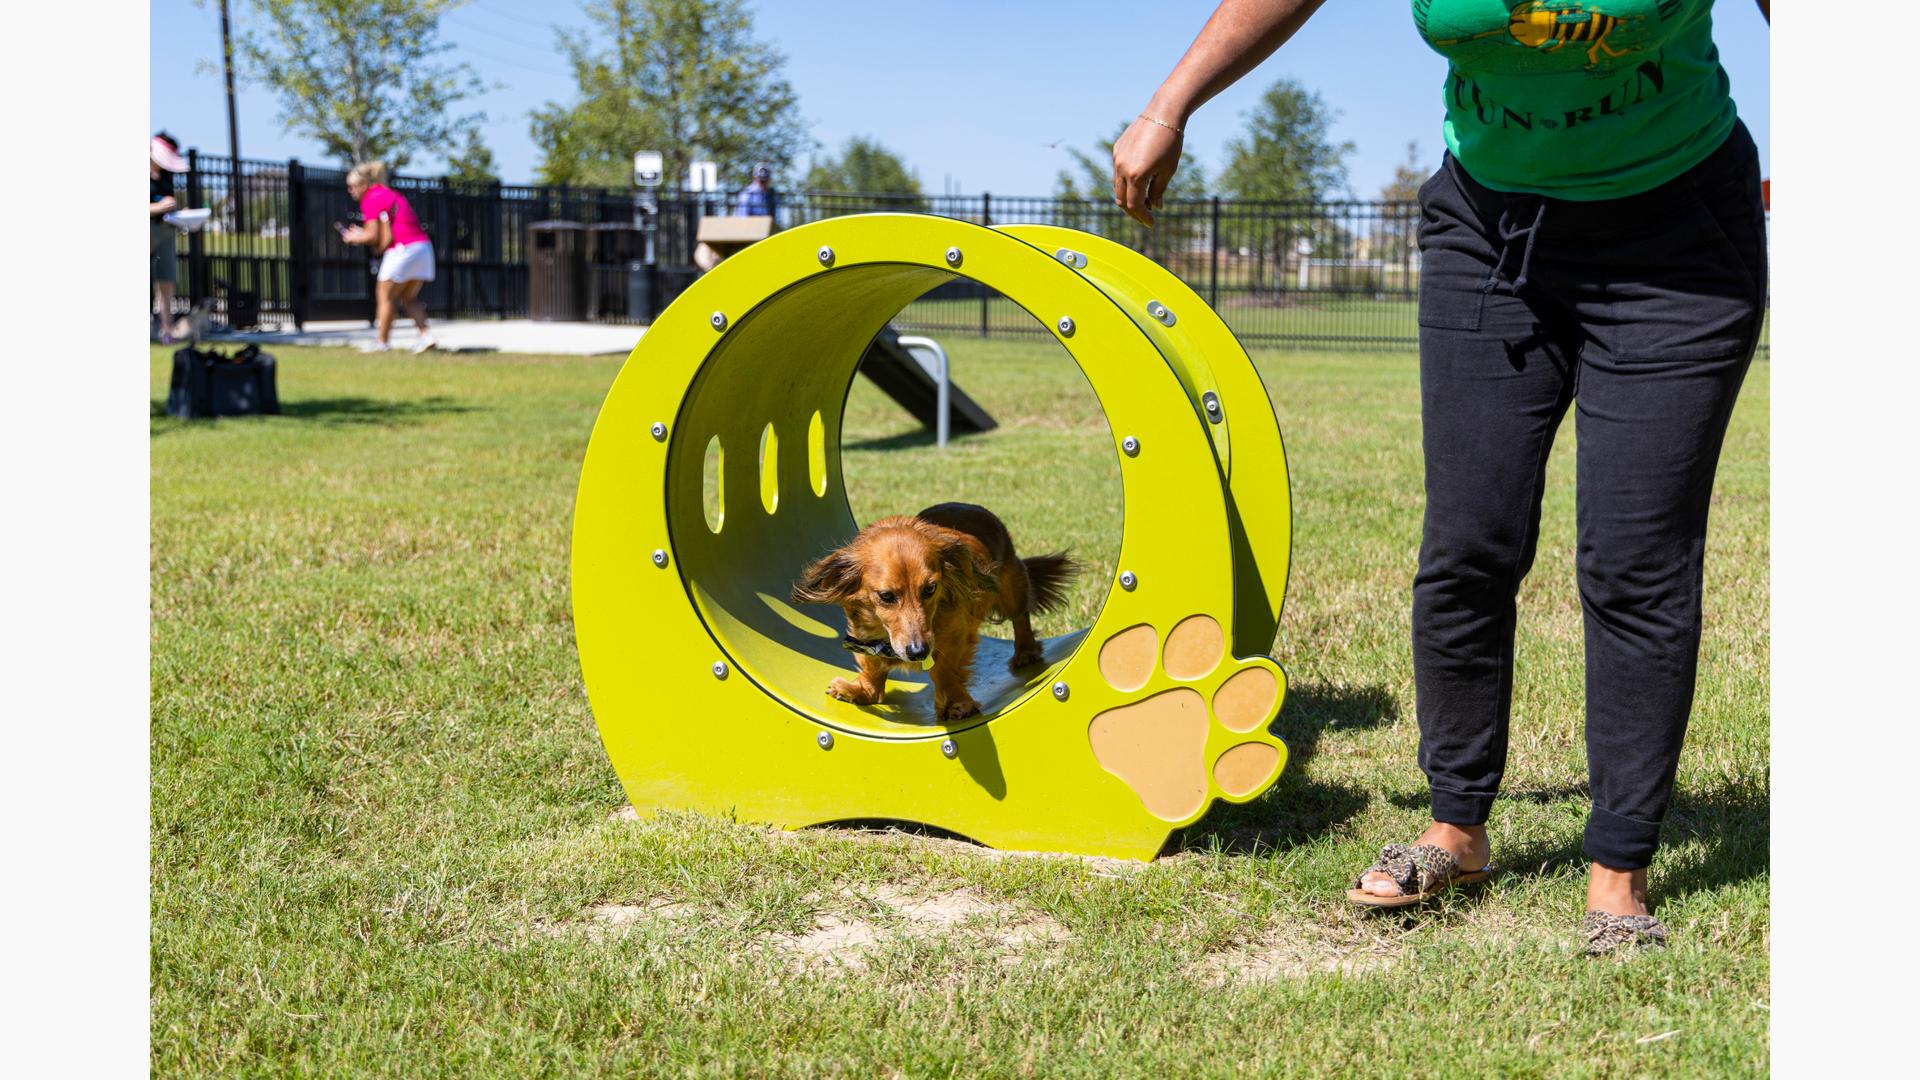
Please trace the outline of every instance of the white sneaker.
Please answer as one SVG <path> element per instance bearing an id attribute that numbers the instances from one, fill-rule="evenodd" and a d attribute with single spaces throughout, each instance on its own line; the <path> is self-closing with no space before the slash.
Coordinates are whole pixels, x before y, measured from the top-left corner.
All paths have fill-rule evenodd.
<path id="1" fill-rule="evenodd" d="M 377 341 L 363 342 L 359 347 L 360 353 L 378 353 L 390 351 L 390 345 Z"/>
<path id="2" fill-rule="evenodd" d="M 430 337 L 423 337 L 412 347 L 411 352 L 417 355 L 437 348 L 437 344 L 436 340 Z"/>

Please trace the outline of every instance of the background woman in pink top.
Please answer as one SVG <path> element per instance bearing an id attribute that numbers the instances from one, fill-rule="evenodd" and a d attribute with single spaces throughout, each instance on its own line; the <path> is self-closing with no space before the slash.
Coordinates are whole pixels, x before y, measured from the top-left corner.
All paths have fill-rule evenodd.
<path id="1" fill-rule="evenodd" d="M 419 299 L 420 289 L 436 275 L 432 245 L 406 198 L 384 184 L 385 164 L 375 161 L 358 164 L 347 174 L 347 189 L 359 201 L 363 222 L 359 225 L 340 229 L 346 243 L 368 245 L 381 259 L 376 286 L 378 343 L 367 351 L 386 351 L 396 310 L 404 307 L 418 327 L 419 338 L 411 351 L 420 353 L 436 347 L 429 333 L 425 307 Z"/>

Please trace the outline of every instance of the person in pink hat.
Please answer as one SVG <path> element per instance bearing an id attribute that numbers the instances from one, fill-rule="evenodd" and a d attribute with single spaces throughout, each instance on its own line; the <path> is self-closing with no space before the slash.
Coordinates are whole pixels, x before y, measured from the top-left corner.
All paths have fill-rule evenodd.
<path id="1" fill-rule="evenodd" d="M 187 166 L 173 137 L 163 131 L 150 138 L 150 271 L 153 311 L 157 316 L 159 341 L 164 345 L 175 342 L 173 309 L 178 267 L 175 226 L 164 220 L 164 215 L 181 208 L 175 193 L 175 175 L 186 171 Z"/>

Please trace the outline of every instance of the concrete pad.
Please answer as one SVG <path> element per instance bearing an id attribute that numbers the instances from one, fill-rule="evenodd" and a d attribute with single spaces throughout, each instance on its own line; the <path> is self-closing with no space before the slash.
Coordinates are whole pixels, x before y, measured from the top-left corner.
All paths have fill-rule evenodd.
<path id="1" fill-rule="evenodd" d="M 572 355 L 627 355 L 645 332 L 645 326 L 581 322 L 538 322 L 524 319 L 508 320 L 467 319 L 430 322 L 431 333 L 441 350 L 464 352 L 499 352 Z M 362 321 L 310 322 L 300 331 L 233 333 L 209 333 L 207 341 L 225 343 L 257 343 L 267 349 L 280 345 L 357 348 L 377 340 L 373 327 Z M 418 337 L 411 324 L 403 322 L 395 325 L 390 341 L 396 352 L 411 349 Z"/>

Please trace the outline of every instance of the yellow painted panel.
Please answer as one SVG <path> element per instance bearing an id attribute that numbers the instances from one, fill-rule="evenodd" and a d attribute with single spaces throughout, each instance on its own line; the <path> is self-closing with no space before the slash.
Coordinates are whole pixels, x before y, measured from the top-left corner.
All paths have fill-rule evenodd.
<path id="1" fill-rule="evenodd" d="M 689 287 L 647 332 L 608 393 L 586 454 L 575 509 L 571 588 L 582 671 L 608 756 L 638 811 L 681 808 L 792 827 L 845 819 L 888 818 L 925 822 L 998 847 L 1152 858 L 1172 829 L 1195 820 L 1212 800 L 1252 798 L 1280 773 L 1286 751 L 1260 724 L 1240 733 L 1214 714 L 1236 674 L 1265 671 L 1276 689 L 1263 721 L 1277 712 L 1285 678 L 1266 653 L 1285 580 L 1287 533 L 1284 453 L 1257 374 L 1221 322 L 1145 257 L 1090 236 L 911 215 L 856 215 L 793 228 L 747 248 Z M 882 705 L 860 709 L 825 696 L 826 682 L 849 671 L 839 611 L 786 602 L 798 567 L 856 531 L 840 472 L 840 416 L 864 346 L 908 302 L 958 275 L 984 282 L 1041 318 L 1086 373 L 1113 430 L 1127 512 L 1119 559 L 1139 575 L 1136 589 L 1113 589 L 1090 628 L 1045 642 L 1047 665 L 1015 674 L 988 658 L 1007 643 L 985 639 L 974 692 L 983 713 L 951 726 L 932 721 L 924 678 L 895 678 Z M 1104 765 L 1093 741 L 1094 722 L 1160 699 L 1181 701 L 1178 797 L 1144 796 Z M 1132 627 L 1170 627 L 1198 613 L 1214 628 L 1206 671 L 1169 643 L 1165 664 L 1134 662 L 1119 686 L 1102 674 L 1101 647 Z M 1277 763 L 1256 791 L 1226 790 L 1208 764 L 1242 743 L 1267 746 Z M 1146 290 L 1180 309 L 1171 329 L 1142 313 Z M 727 492 L 759 492 L 765 512 L 724 512 Z M 1057 233 L 1094 260 L 1083 272 L 1054 256 Z M 1217 387 L 1231 420 L 1211 421 L 1198 401 Z M 1238 497 L 1229 475 L 1261 483 L 1266 503 Z M 779 453 L 777 439 L 805 431 L 806 453 Z M 1235 726 L 1260 711 L 1257 701 L 1229 709 Z M 1233 627 L 1234 656 L 1223 655 L 1225 626 Z"/>

